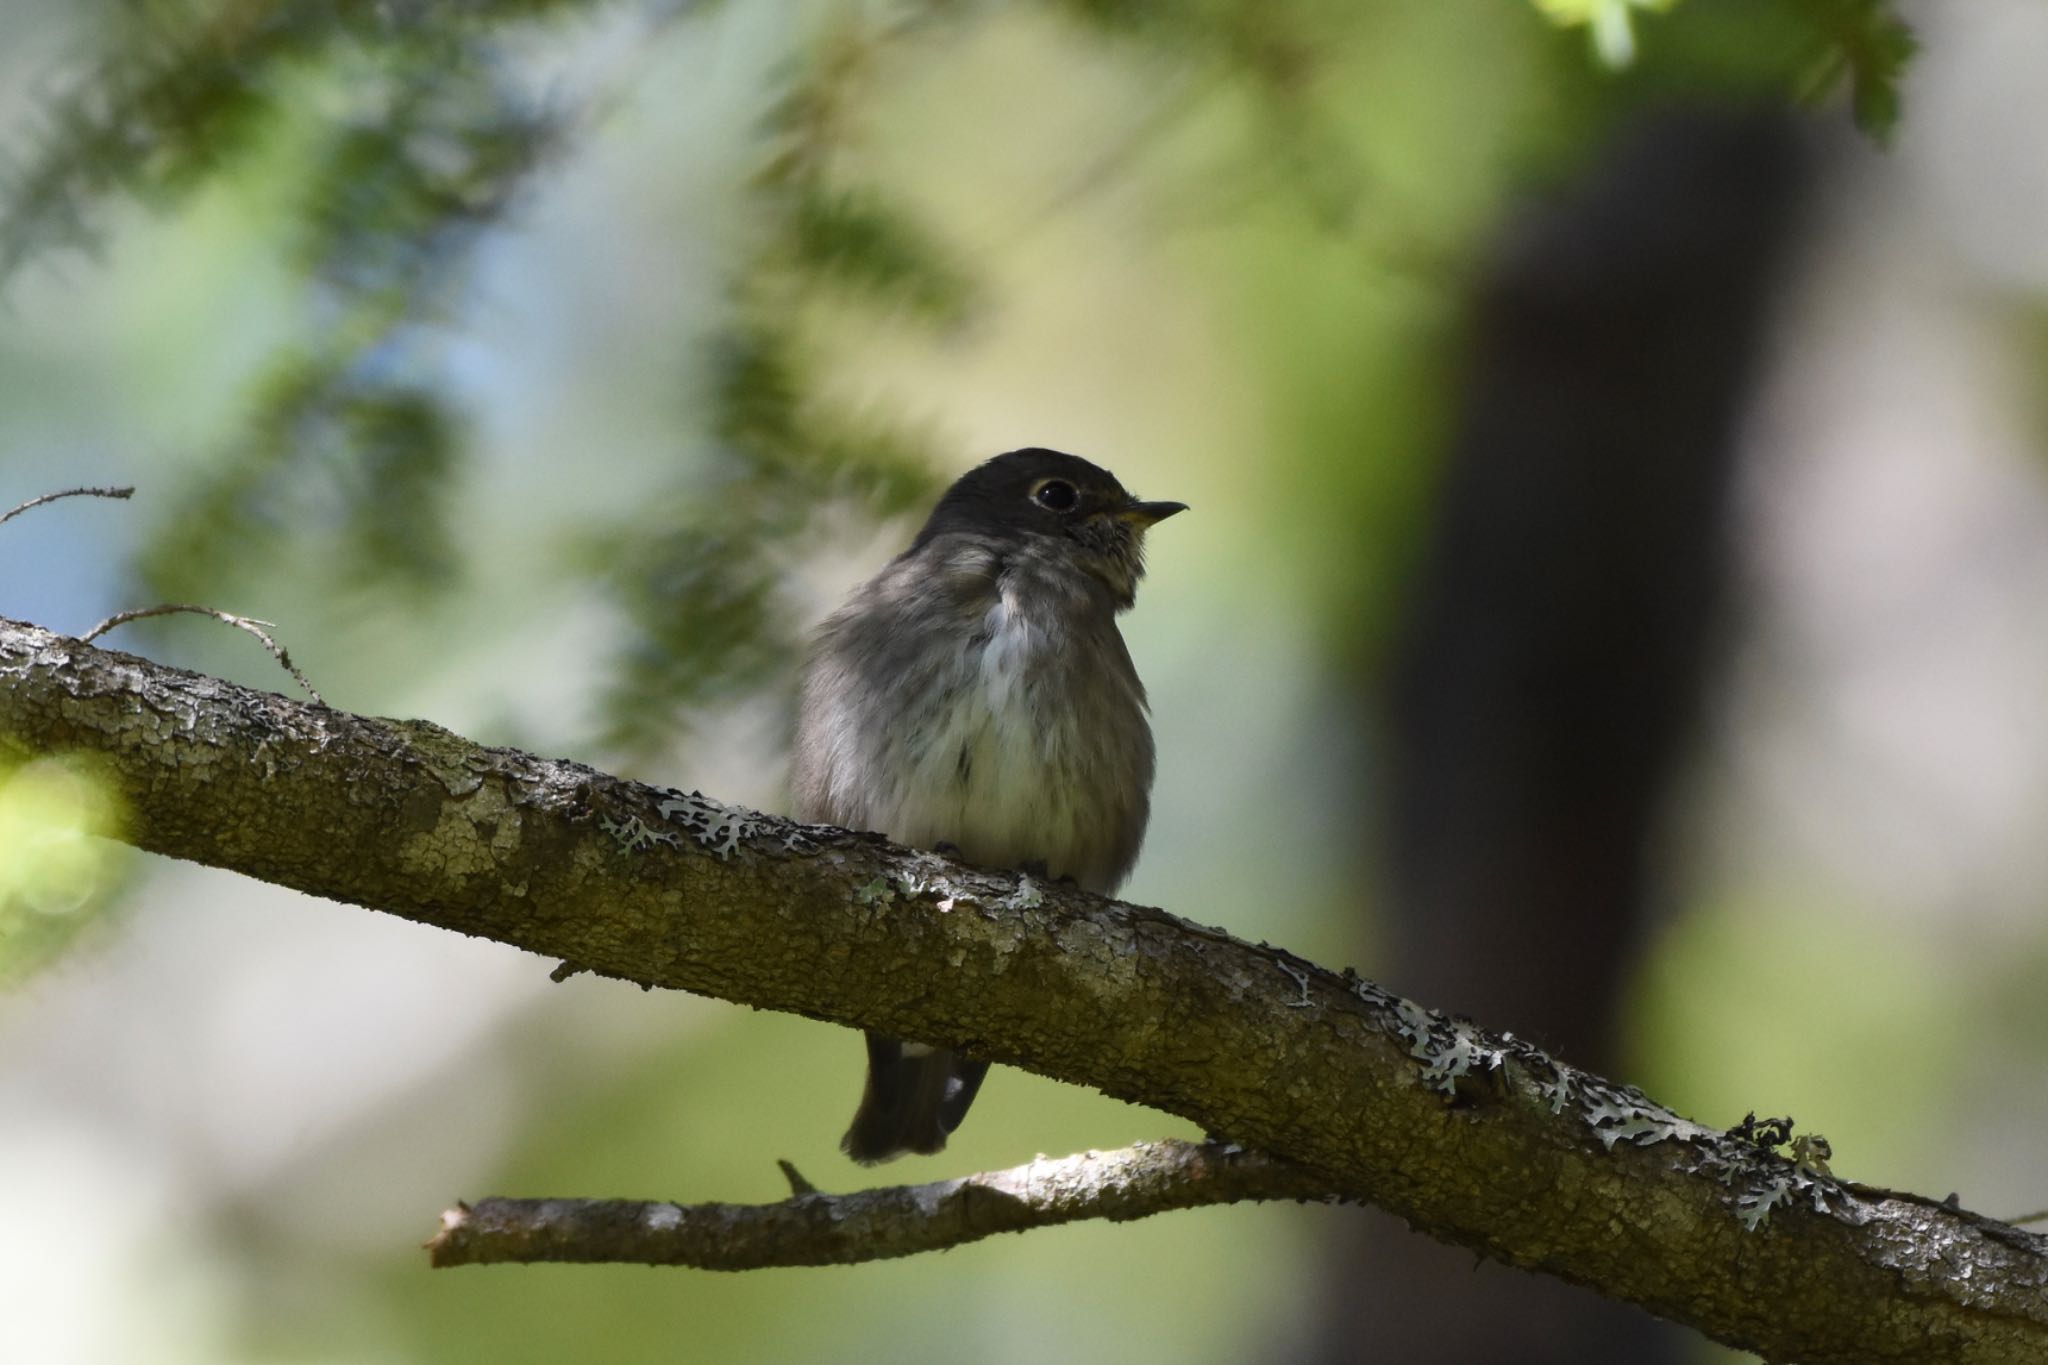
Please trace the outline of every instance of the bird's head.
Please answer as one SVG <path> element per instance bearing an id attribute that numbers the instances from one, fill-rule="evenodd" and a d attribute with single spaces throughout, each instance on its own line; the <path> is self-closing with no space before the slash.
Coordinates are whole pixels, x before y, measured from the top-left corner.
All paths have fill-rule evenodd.
<path id="1" fill-rule="evenodd" d="M 1026 448 L 999 455 L 962 475 L 944 494 L 911 548 L 912 555 L 939 535 L 963 534 L 991 543 L 994 548 L 1029 552 L 1084 571 L 1106 586 L 1119 609 L 1130 606 L 1143 571 L 1143 535 L 1154 523 L 1187 509 L 1181 502 L 1143 501 L 1129 493 L 1110 472 L 1077 456 L 1042 448 Z"/>

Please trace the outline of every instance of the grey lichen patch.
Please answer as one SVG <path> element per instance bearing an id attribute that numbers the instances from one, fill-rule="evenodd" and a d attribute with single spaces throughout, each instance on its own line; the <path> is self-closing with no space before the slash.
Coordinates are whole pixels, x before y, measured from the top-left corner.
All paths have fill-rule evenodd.
<path id="1" fill-rule="evenodd" d="M 1736 1216 L 1747 1232 L 1755 1232 L 1767 1222 L 1771 1211 L 1796 1197 L 1795 1180 L 1780 1176 L 1770 1180 L 1760 1187 L 1738 1195 L 1736 1199 Z M 1816 1183 L 1813 1187 L 1816 1195 L 1815 1210 L 1825 1213 L 1827 1208 Z"/>
<path id="2" fill-rule="evenodd" d="M 1568 1092 L 1586 1122 L 1609 1150 L 1624 1142 L 1640 1147 L 1675 1141 L 1685 1144 L 1696 1154 L 1686 1171 L 1710 1176 L 1731 1189 L 1733 1212 L 1746 1231 L 1755 1232 L 1767 1222 L 1773 1210 L 1797 1201 L 1808 1202 L 1816 1213 L 1850 1216 L 1852 1203 L 1848 1190 L 1828 1174 L 1822 1153 L 1827 1150 L 1825 1139 L 1795 1147 L 1793 1160 L 1778 1155 L 1770 1145 L 1752 1144 L 1692 1122 L 1651 1101 L 1633 1088 L 1615 1086 L 1563 1067 L 1558 1083 Z"/>
<path id="3" fill-rule="evenodd" d="M 1828 1164 L 1833 1155 L 1831 1145 L 1823 1135 L 1816 1133 L 1794 1136 L 1789 1145 L 1789 1158 L 1802 1172 L 1824 1176 L 1833 1175 Z"/>
<path id="4" fill-rule="evenodd" d="M 1831 1145 L 1821 1134 L 1794 1135 L 1790 1118 L 1758 1120 L 1753 1112 L 1704 1151 L 1688 1171 L 1708 1175 L 1734 1190 L 1736 1215 L 1746 1229 L 1753 1232 L 1765 1224 L 1774 1210 L 1797 1201 L 1809 1202 L 1816 1212 L 1857 1221 L 1856 1204 L 1847 1187 L 1832 1177 L 1827 1164 L 1832 1155 Z M 1778 1155 L 1778 1147 L 1787 1147 L 1790 1157 Z"/>
<path id="5" fill-rule="evenodd" d="M 1720 1139 L 1720 1132 L 1664 1107 L 1631 1085 L 1618 1085 L 1574 1068 L 1523 1043 L 1515 1051 L 1525 1050 L 1550 1068 L 1550 1080 L 1536 1086 L 1536 1096 L 1553 1113 L 1561 1113 L 1571 1106 L 1603 1147 L 1611 1151 L 1625 1142 L 1631 1146 L 1654 1146 L 1660 1142 L 1687 1142 L 1709 1147 Z"/>
<path id="6" fill-rule="evenodd" d="M 687 793 L 672 792 L 656 806 L 660 814 L 723 860 L 728 860 L 744 842 L 766 838 L 780 833 L 783 851 L 794 851 L 800 838 L 791 822 L 777 820 L 737 806 L 728 806 L 691 791 Z"/>
<path id="7" fill-rule="evenodd" d="M 1341 974 L 1341 978 L 1350 988 L 1352 993 L 1375 1013 L 1384 1018 L 1394 1013 L 1403 1000 L 1374 981 L 1360 976 L 1354 968 L 1346 967 Z"/>
<path id="8" fill-rule="evenodd" d="M 954 875 L 953 865 L 937 854 L 919 853 L 912 862 L 910 869 L 895 879 L 895 887 L 905 898 L 930 898 L 942 912 L 949 912 L 960 906 L 975 906 L 981 903 L 979 894 L 974 887 Z"/>
<path id="9" fill-rule="evenodd" d="M 726 861 L 746 846 L 779 854 L 810 854 L 851 837 L 833 826 L 807 824 L 716 801 L 697 792 L 659 789 L 655 812 L 672 830 L 648 821 L 632 811 L 620 816 L 600 815 L 599 827 L 619 844 L 622 853 L 638 853 L 658 845 L 681 849 L 685 837 Z"/>
<path id="10" fill-rule="evenodd" d="M 1608 1151 L 1624 1143 L 1640 1147 L 1668 1141 L 1706 1142 L 1719 1139 L 1718 1131 L 1696 1123 L 1654 1102 L 1634 1087 L 1618 1085 L 1574 1068 L 1511 1034 L 1502 1034 L 1497 1042 L 1507 1065 L 1527 1081 L 1526 1094 L 1553 1115 L 1572 1108 Z"/>
<path id="11" fill-rule="evenodd" d="M 1310 977 L 1307 971 L 1295 966 L 1284 959 L 1278 959 L 1275 964 L 1284 976 L 1293 982 L 1299 993 L 1299 998 L 1286 1002 L 1289 1008 L 1307 1008 L 1313 1003 L 1310 990 Z"/>
<path id="12" fill-rule="evenodd" d="M 1421 1074 L 1427 1084 L 1449 1096 L 1456 1093 L 1459 1078 L 1498 1071 L 1505 1062 L 1504 1048 L 1493 1046 L 1479 1030 L 1464 1021 L 1453 1020 L 1404 998 L 1396 1001 L 1397 1032 L 1411 1043 L 1409 1055 L 1424 1062 Z"/>
<path id="13" fill-rule="evenodd" d="M 1557 1115 L 1571 1109 L 1609 1152 L 1623 1145 L 1641 1148 L 1676 1142 L 1692 1155 L 1684 1170 L 1710 1176 L 1730 1189 L 1730 1208 L 1745 1229 L 1753 1232 L 1765 1225 L 1774 1210 L 1803 1201 L 1817 1212 L 1855 1219 L 1851 1192 L 1827 1170 L 1832 1148 L 1820 1135 L 1793 1136 L 1789 1120 L 1749 1120 L 1728 1135 L 1688 1119 L 1651 1100 L 1640 1091 L 1577 1070 L 1512 1035 L 1493 1036 L 1464 1021 L 1452 1019 L 1359 980 L 1353 987 L 1361 998 L 1384 1009 L 1389 1029 L 1408 1044 L 1407 1054 L 1420 1063 L 1421 1080 L 1447 1096 L 1457 1095 L 1461 1079 L 1484 1075 L 1521 1078 L 1517 1091 Z"/>
<path id="14" fill-rule="evenodd" d="M 599 816 L 599 828 L 617 842 L 621 855 L 641 852 L 658 844 L 676 848 L 681 848 L 681 838 L 675 834 L 648 826 L 637 814 L 629 813 L 622 818 Z"/>
<path id="15" fill-rule="evenodd" d="M 1608 1150 L 1625 1141 L 1641 1147 L 1676 1139 L 1714 1136 L 1712 1132 L 1652 1102 L 1633 1088 L 1616 1087 L 1579 1075 L 1576 1098 L 1582 1118 Z"/>
<path id="16" fill-rule="evenodd" d="M 808 824 L 717 802 L 695 791 L 684 793 L 670 790 L 657 808 L 661 814 L 725 860 L 744 843 L 763 846 L 785 854 L 811 854 L 846 837 L 843 831 L 831 826 Z"/>

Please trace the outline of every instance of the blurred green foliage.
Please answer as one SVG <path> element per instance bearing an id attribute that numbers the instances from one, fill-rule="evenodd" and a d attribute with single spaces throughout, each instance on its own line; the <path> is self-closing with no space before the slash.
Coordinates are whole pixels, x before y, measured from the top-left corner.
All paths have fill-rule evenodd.
<path id="1" fill-rule="evenodd" d="M 1890 136 L 1900 116 L 1900 86 L 1916 45 L 1912 32 L 1893 12 L 1888 0 L 1805 0 L 1809 23 L 1821 38 L 1809 62 L 1800 91 L 1806 99 L 1822 99 L 1845 79 L 1850 83 L 1853 113 L 1859 125 L 1880 139 Z"/>
<path id="2" fill-rule="evenodd" d="M 1636 48 L 1633 9 L 1659 11 L 1669 9 L 1676 0 L 1533 0 L 1538 8 L 1554 22 L 1567 26 L 1585 26 L 1589 29 L 1596 54 L 1610 67 L 1624 67 L 1634 60 Z"/>
<path id="3" fill-rule="evenodd" d="M 1853 113 L 1859 126 L 1879 140 L 1890 136 L 1899 117 L 1899 87 L 1915 45 L 1911 31 L 1894 13 L 1889 0 L 1797 0 L 1743 16 L 1747 21 L 1789 30 L 1796 53 L 1791 60 L 1796 75 L 1791 88 L 1810 102 L 1824 99 L 1846 80 L 1851 88 Z M 1588 28 L 1596 56 L 1610 68 L 1628 67 L 1638 52 L 1637 17 L 1670 11 L 1680 0 L 1532 0 L 1539 10 L 1558 25 Z"/>
<path id="4" fill-rule="evenodd" d="M 132 851 L 116 841 L 120 809 L 113 793 L 86 762 L 44 759 L 23 763 L 0 763 L 0 986 L 12 985 L 54 959 L 107 907 L 132 859 Z"/>
<path id="5" fill-rule="evenodd" d="M 552 163 L 575 152 L 608 92 L 543 97 L 518 45 L 586 23 L 604 7 L 572 0 L 330 6 L 290 0 L 162 0 L 105 9 L 78 74 L 54 101 L 0 196 L 0 278 L 59 248 L 90 245 L 109 199 L 126 196 L 167 211 L 220 177 L 257 176 L 281 208 L 274 228 L 303 287 L 298 334 L 249 379 L 240 424 L 199 461 L 135 563 L 150 594 L 204 601 L 228 575 L 297 556 L 358 591 L 435 595 L 460 580 L 463 567 L 452 532 L 473 424 L 447 378 L 444 324 L 461 301 L 478 251 Z M 786 674 L 800 623 L 777 588 L 825 507 L 850 507 L 871 519 L 902 515 L 931 495 L 941 439 L 903 402 L 834 395 L 835 355 L 815 323 L 826 309 L 848 307 L 941 337 L 990 308 L 977 263 L 926 220 L 872 153 L 866 126 L 889 85 L 1007 7 L 921 0 L 912 4 L 816 7 L 765 103 L 749 240 L 731 268 L 727 311 L 698 370 L 709 445 L 624 519 L 577 538 L 562 567 L 605 585 L 634 632 L 615 664 L 598 728 L 615 758 L 644 759 L 688 732 L 696 715 Z M 1455 273 L 1462 248 L 1434 232 L 1391 229 L 1362 132 L 1330 86 L 1361 43 L 1399 19 L 1400 6 L 1210 0 L 1189 6 L 1067 0 L 1049 6 L 1097 42 L 1200 74 L 1166 117 L 1183 123 L 1222 103 L 1248 110 L 1248 155 L 1337 244 L 1378 233 L 1381 259 Z M 1891 126 L 1910 35 L 1878 0 L 1740 0 L 1653 13 L 1631 72 L 1585 107 L 1613 109 L 1700 85 L 1817 96 L 1847 78 L 1858 118 L 1876 133 Z M 1591 25 L 1612 62 L 1631 21 L 1625 0 L 1535 0 L 1555 23 Z M 697 5 L 651 6 L 646 22 L 657 29 L 697 15 Z M 1603 76 L 1585 67 L 1572 80 L 1594 95 Z M 1489 12 L 1476 22 L 1510 31 L 1509 13 Z"/>

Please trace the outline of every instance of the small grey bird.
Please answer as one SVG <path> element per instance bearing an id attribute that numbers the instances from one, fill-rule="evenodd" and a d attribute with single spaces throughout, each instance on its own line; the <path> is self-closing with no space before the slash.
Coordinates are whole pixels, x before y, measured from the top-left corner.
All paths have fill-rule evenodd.
<path id="1" fill-rule="evenodd" d="M 1148 818 L 1154 760 L 1145 693 L 1114 619 L 1135 602 L 1145 530 L 1186 505 L 1136 500 L 1108 471 L 1073 455 L 1035 447 L 1001 454 L 963 475 L 943 496 L 910 547 L 854 593 L 818 632 L 803 675 L 791 783 L 796 818 L 879 832 L 904 845 L 953 852 L 972 864 L 1037 872 L 1106 895 L 1122 883 L 1136 860 Z M 989 1065 L 949 1051 L 869 1032 L 867 1085 L 842 1147 L 855 1161 L 871 1165 L 905 1152 L 936 1153 L 965 1116 Z"/>

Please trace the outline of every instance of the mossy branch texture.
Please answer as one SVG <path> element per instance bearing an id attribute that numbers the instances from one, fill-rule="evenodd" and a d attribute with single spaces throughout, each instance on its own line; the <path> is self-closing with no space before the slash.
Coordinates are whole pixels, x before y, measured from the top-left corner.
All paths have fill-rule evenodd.
<path id="1" fill-rule="evenodd" d="M 1329 1196 L 1379 1204 L 1435 1237 L 1626 1300 L 1776 1361 L 1849 1363 L 2048 1360 L 2048 1240 L 1932 1200 L 1857 1185 L 1781 1156 L 1765 1141 L 1695 1125 L 1633 1091 L 1572 1068 L 1517 1039 L 1443 1017 L 1364 980 L 1153 910 L 961 865 L 864 834 L 797 824 L 512 750 L 480 747 L 427 722 L 365 718 L 96 648 L 27 624 L 0 620 L 0 759 L 82 752 L 97 755 L 125 805 L 135 846 L 508 944 L 613 976 L 956 1047 L 1188 1117 L 1219 1138 L 1313 1171 Z"/>

